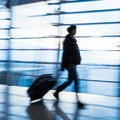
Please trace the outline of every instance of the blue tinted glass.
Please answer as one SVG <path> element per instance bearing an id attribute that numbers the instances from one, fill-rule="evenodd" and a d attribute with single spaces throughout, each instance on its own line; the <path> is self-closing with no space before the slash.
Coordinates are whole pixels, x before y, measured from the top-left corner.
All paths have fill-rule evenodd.
<path id="1" fill-rule="evenodd" d="M 80 50 L 82 58 L 82 64 L 78 66 L 78 75 L 81 80 L 81 85 L 82 92 L 106 95 L 116 96 L 118 93 L 118 72 L 119 59 L 120 53 L 119 54 L 120 34 L 120 23 L 119 19 L 120 17 L 119 0 L 104 0 L 83 2 L 79 1 L 64 1 L 60 2 L 59 0 L 55 1 L 49 0 L 51 1 L 45 1 L 28 4 L 16 6 L 13 7 L 11 14 L 12 15 L 11 22 L 11 27 L 9 32 L 10 18 L 10 11 L 6 8 L 7 9 L 0 8 L 1 11 L 0 16 L 0 59 L 2 66 L 0 66 L 0 69 L 3 70 L 4 66 L 2 62 L 5 62 L 6 59 L 10 60 L 10 70 L 13 72 L 17 72 L 17 79 L 13 80 L 13 82 L 20 86 L 29 86 L 31 81 L 36 78 L 31 75 L 39 75 L 45 73 L 50 73 L 54 74 L 56 70 L 57 62 L 61 63 L 62 49 L 62 43 L 66 34 L 67 34 L 66 28 L 72 24 L 77 25 L 77 32 L 76 37 Z M 67 80 L 67 70 L 62 75 L 60 79 L 58 84 L 60 84 L 66 80 Z M 70 87 L 64 90 L 70 91 L 74 91 L 73 82 Z M 58 55 L 58 49 L 60 46 L 60 51 Z"/>

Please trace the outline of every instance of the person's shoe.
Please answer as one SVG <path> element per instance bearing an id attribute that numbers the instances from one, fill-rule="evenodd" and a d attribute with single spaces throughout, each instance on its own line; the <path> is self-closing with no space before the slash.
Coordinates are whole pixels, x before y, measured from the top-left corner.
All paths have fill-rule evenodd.
<path id="1" fill-rule="evenodd" d="M 78 101 L 77 104 L 78 108 L 84 108 L 86 106 L 84 104 Z"/>
<path id="2" fill-rule="evenodd" d="M 58 101 L 59 99 L 58 93 L 54 92 L 56 93 L 53 93 L 54 96 Z"/>

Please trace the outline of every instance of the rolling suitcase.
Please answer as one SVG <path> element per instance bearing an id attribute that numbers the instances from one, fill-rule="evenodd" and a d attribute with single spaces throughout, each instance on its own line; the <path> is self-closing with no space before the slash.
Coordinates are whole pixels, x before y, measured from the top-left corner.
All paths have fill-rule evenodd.
<path id="1" fill-rule="evenodd" d="M 35 100 L 40 99 L 51 89 L 52 89 L 57 82 L 57 80 L 60 74 L 61 74 L 60 70 L 57 69 L 59 68 L 57 63 L 56 70 L 56 77 L 53 77 L 52 74 L 44 74 L 38 77 L 31 85 L 28 89 L 27 91 L 28 95 L 31 99 L 30 98 L 31 101 Z M 58 49 L 57 53 L 58 51 L 57 56 L 57 62 L 59 60 L 59 56 L 60 52 L 59 54 L 60 50 L 60 40 L 59 42 Z"/>
<path id="2" fill-rule="evenodd" d="M 31 85 L 28 89 L 27 92 L 28 94 L 31 99 L 31 101 L 35 100 L 40 99 L 51 89 L 53 88 L 56 83 L 57 79 L 56 81 L 56 77 L 55 79 L 51 74 L 46 74 L 39 76 Z"/>

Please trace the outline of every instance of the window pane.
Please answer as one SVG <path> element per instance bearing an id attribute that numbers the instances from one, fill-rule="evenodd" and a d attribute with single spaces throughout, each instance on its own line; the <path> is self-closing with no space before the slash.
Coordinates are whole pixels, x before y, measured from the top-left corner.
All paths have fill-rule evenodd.
<path id="1" fill-rule="evenodd" d="M 112 11 L 106 12 L 102 11 L 102 12 L 85 13 L 76 13 L 78 12 L 69 14 L 66 13 L 62 15 L 61 16 L 62 20 L 61 18 L 61 23 L 68 24 L 80 23 L 80 24 L 84 23 L 88 24 L 86 23 L 97 23 L 104 22 L 102 23 L 107 22 L 105 23 L 109 22 L 108 23 L 111 21 L 112 22 L 119 22 L 120 15 L 120 11 L 114 11 L 110 10 Z M 111 17 L 112 16 L 114 17 Z"/>
<path id="2" fill-rule="evenodd" d="M 86 2 L 72 2 L 74 3 L 70 2 L 72 3 L 62 4 L 61 8 L 62 6 L 62 11 L 67 11 L 65 12 L 69 11 L 67 12 L 74 11 L 82 11 L 95 10 L 110 9 L 119 8 L 120 1 L 118 0 L 113 0 L 115 1 L 111 0 L 100 0 L 100 1 Z"/>

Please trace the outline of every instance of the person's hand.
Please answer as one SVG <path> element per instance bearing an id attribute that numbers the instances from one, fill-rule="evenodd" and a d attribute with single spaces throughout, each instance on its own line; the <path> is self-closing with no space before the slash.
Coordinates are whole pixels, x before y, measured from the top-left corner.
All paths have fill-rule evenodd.
<path id="1" fill-rule="evenodd" d="M 64 71 L 65 67 L 65 64 L 63 63 L 61 63 L 61 66 L 60 71 Z"/>

